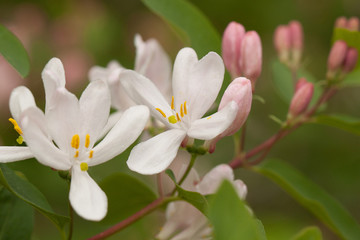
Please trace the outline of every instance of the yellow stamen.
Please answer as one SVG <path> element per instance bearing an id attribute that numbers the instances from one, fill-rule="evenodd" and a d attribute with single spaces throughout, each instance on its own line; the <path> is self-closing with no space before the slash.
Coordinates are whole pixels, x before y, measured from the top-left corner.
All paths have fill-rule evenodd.
<path id="1" fill-rule="evenodd" d="M 160 112 L 165 119 L 166 117 L 165 113 L 161 110 L 162 109 L 157 108 L 155 109 Z"/>
<path id="2" fill-rule="evenodd" d="M 92 158 L 93 156 L 93 151 L 92 149 L 89 153 L 89 158 Z"/>
<path id="3" fill-rule="evenodd" d="M 177 121 L 181 121 L 179 116 L 177 112 L 176 115 Z"/>
<path id="4" fill-rule="evenodd" d="M 74 156 L 76 159 L 79 155 L 79 151 L 76 151 Z"/>
<path id="5" fill-rule="evenodd" d="M 168 118 L 169 123 L 175 124 L 176 122 L 177 124 L 177 120 L 175 116 L 173 115 L 172 115 L 169 117 Z"/>
<path id="6" fill-rule="evenodd" d="M 184 114 L 187 115 L 187 112 L 186 101 L 184 103 Z"/>
<path id="7" fill-rule="evenodd" d="M 13 124 L 14 128 L 15 131 L 20 135 L 22 135 L 23 132 L 22 131 L 15 119 L 11 118 L 7 119 Z"/>
<path id="8" fill-rule="evenodd" d="M 78 134 L 74 134 L 76 135 L 73 135 L 71 142 L 71 146 L 76 149 L 80 148 L 79 147 L 80 142 L 80 138 Z"/>
<path id="9" fill-rule="evenodd" d="M 206 118 L 209 119 L 212 117 L 210 116 L 208 117 Z"/>
<path id="10" fill-rule="evenodd" d="M 181 103 L 180 112 L 181 117 L 184 117 L 183 107 L 183 103 L 182 105 Z"/>
<path id="11" fill-rule="evenodd" d="M 21 135 L 16 139 L 17 143 L 21 145 L 23 142 L 24 141 L 22 136 Z"/>
<path id="12" fill-rule="evenodd" d="M 87 134 L 85 140 L 85 147 L 88 148 L 90 144 L 90 136 L 91 135 Z"/>
<path id="13" fill-rule="evenodd" d="M 88 169 L 88 164 L 86 162 L 82 162 L 80 165 L 80 169 L 83 171 L 87 171 Z"/>
<path id="14" fill-rule="evenodd" d="M 175 109 L 174 106 L 174 96 L 172 96 L 171 109 L 174 110 Z"/>

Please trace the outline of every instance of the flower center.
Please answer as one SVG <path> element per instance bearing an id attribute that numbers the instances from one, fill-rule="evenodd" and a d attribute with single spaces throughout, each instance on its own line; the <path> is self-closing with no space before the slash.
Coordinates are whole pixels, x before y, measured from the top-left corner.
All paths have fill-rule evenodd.
<path id="1" fill-rule="evenodd" d="M 14 128 L 14 129 L 19 135 L 19 137 L 15 140 L 19 143 L 17 144 L 22 144 L 24 140 L 22 136 L 23 133 L 21 128 L 19 126 L 15 119 L 11 118 L 7 119 L 13 124 Z"/>
<path id="2" fill-rule="evenodd" d="M 74 158 L 79 158 L 80 139 L 80 138 L 81 137 L 77 134 L 74 134 L 71 141 L 71 147 L 75 149 Z M 86 133 L 84 145 L 86 149 L 88 149 L 90 145 L 90 135 Z M 80 167 L 82 171 L 87 171 L 88 169 L 88 164 L 85 162 L 81 162 Z M 88 151 L 88 157 L 90 160 L 93 156 L 93 150 L 89 150 L 91 151 Z"/>
<path id="3" fill-rule="evenodd" d="M 179 112 L 180 112 L 180 116 L 179 113 L 175 111 L 174 102 L 174 96 L 172 96 L 171 108 L 173 113 L 174 114 L 167 117 L 165 113 L 160 108 L 156 108 L 157 111 L 165 118 L 167 118 L 168 122 L 172 124 L 176 124 L 177 122 L 181 122 L 182 118 L 188 113 L 187 108 L 186 101 L 182 104 L 181 104 Z"/>

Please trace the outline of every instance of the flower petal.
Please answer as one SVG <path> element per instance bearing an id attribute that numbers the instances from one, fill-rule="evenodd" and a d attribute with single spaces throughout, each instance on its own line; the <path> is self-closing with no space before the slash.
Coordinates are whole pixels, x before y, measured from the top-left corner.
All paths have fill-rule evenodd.
<path id="1" fill-rule="evenodd" d="M 12 147 L 1 146 L 0 149 L 0 161 L 1 163 L 5 163 L 19 161 L 31 158 L 35 157 L 34 156 L 31 150 L 27 147 L 16 146 Z"/>
<path id="2" fill-rule="evenodd" d="M 161 172 L 167 168 L 175 158 L 181 143 L 186 135 L 186 132 L 180 129 L 173 129 L 164 132 L 146 141 L 139 144 L 133 148 L 128 159 L 127 164 L 130 169 L 141 174 L 155 174 Z"/>
<path id="3" fill-rule="evenodd" d="M 47 64 L 44 69 L 42 73 L 42 77 L 45 91 L 46 101 L 46 109 L 48 109 L 52 104 L 52 97 L 56 89 L 60 87 L 65 87 L 65 74 L 63 65 L 60 59 L 56 58 L 52 58 Z"/>
<path id="4" fill-rule="evenodd" d="M 105 81 L 92 81 L 84 91 L 79 101 L 80 112 L 81 114 L 81 118 L 80 122 L 82 129 L 80 138 L 85 137 L 88 133 L 90 136 L 90 143 L 89 148 L 91 148 L 94 144 L 103 130 L 108 120 L 110 109 L 110 104 L 111 102 L 110 97 L 110 93 L 107 85 Z"/>
<path id="5" fill-rule="evenodd" d="M 138 104 L 142 104 L 148 106 L 150 111 L 152 115 L 162 122 L 168 127 L 173 128 L 175 125 L 168 123 L 167 117 L 173 115 L 172 111 L 170 106 L 163 96 L 154 84 L 147 78 L 139 74 L 134 71 L 129 70 L 125 70 L 120 74 L 119 78 L 121 83 L 124 87 L 128 93 L 131 98 Z M 156 108 L 158 108 L 162 110 L 166 116 L 165 118 Z"/>
<path id="6" fill-rule="evenodd" d="M 192 122 L 190 127 L 187 133 L 190 137 L 198 139 L 207 140 L 213 139 L 224 131 L 231 125 L 235 118 L 238 110 L 237 104 L 232 100 L 228 105 L 218 112 L 208 117 L 196 120 L 197 121 Z"/>
<path id="7" fill-rule="evenodd" d="M 119 154 L 129 147 L 139 136 L 143 130 L 149 118 L 149 109 L 145 106 L 134 106 L 125 111 L 122 115 L 120 119 L 100 143 L 93 148 L 93 158 L 89 162 L 90 166 L 98 165 L 111 159 Z"/>
<path id="8" fill-rule="evenodd" d="M 93 221 L 100 221 L 106 216 L 108 204 L 106 195 L 97 184 L 89 175 L 86 171 L 82 171 L 79 165 L 75 165 L 72 169 L 72 173 L 70 190 L 69 197 L 71 205 L 78 215 L 85 219 Z"/>
<path id="9" fill-rule="evenodd" d="M 143 75 L 148 78 L 156 85 L 168 102 L 171 98 L 171 86 L 170 82 L 171 76 L 171 62 L 169 57 L 159 43 L 154 39 L 148 39 L 147 41 L 143 41 L 143 40 L 139 34 L 137 34 L 134 41 L 136 48 L 135 71 Z"/>
<path id="10" fill-rule="evenodd" d="M 233 182 L 234 178 L 234 174 L 232 169 L 229 165 L 225 164 L 221 164 L 212 169 L 211 171 L 206 174 L 197 186 L 198 192 L 199 192 L 204 195 L 212 194 L 216 192 L 221 183 L 226 179 L 232 182 Z"/>
<path id="11" fill-rule="evenodd" d="M 241 180 L 235 180 L 233 183 L 233 185 L 239 197 L 239 198 L 244 199 L 246 198 L 247 192 L 247 187 L 243 181 Z"/>
<path id="12" fill-rule="evenodd" d="M 116 62 L 118 61 L 112 60 L 114 61 L 109 62 L 106 68 L 98 66 L 95 66 L 90 69 L 88 74 L 90 82 L 98 80 L 104 80 L 108 81 L 109 80 L 109 76 L 111 73 L 113 71 L 119 68 L 123 68 L 120 63 Z"/>
<path id="13" fill-rule="evenodd" d="M 48 129 L 50 134 L 55 142 L 59 148 L 68 153 L 72 151 L 71 144 L 71 139 L 74 134 L 79 134 L 81 130 L 80 125 L 80 116 L 79 103 L 77 97 L 73 94 L 69 92 L 64 88 L 59 88 L 53 93 L 53 98 L 54 102 L 52 107 L 45 113 Z"/>
<path id="14" fill-rule="evenodd" d="M 224 65 L 220 56 L 214 52 L 210 52 L 199 61 L 198 61 L 197 56 L 194 50 L 190 48 L 183 48 L 178 54 L 174 63 L 173 78 L 172 85 L 173 83 L 173 94 L 174 92 L 176 110 L 179 111 L 181 105 L 186 101 L 190 117 L 192 121 L 198 119 L 204 115 L 214 102 L 218 94 L 222 84 L 224 75 Z"/>
<path id="15" fill-rule="evenodd" d="M 20 118 L 24 138 L 27 144 L 31 150 L 34 156 L 40 163 L 53 168 L 60 170 L 66 170 L 70 169 L 71 165 L 68 157 L 65 153 L 58 149 L 48 137 L 46 133 L 44 128 L 46 127 L 45 118 L 41 110 L 37 108 L 29 108 L 24 111 Z"/>
<path id="16" fill-rule="evenodd" d="M 36 105 L 34 97 L 30 90 L 26 87 L 24 86 L 20 86 L 16 88 L 11 92 L 9 103 L 10 110 L 13 117 L 16 121 L 19 121 L 20 116 L 23 111 L 30 107 L 35 107 Z"/>

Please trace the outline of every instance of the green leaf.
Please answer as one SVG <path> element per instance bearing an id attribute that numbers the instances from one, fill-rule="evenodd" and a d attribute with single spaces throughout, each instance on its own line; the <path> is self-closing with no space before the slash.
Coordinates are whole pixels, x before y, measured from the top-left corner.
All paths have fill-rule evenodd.
<path id="1" fill-rule="evenodd" d="M 7 61 L 14 67 L 23 78 L 27 76 L 29 72 L 30 68 L 29 58 L 27 53 L 22 44 L 18 39 L 18 38 L 2 25 L 0 23 L 0 54 L 2 54 Z"/>
<path id="2" fill-rule="evenodd" d="M 259 166 L 254 168 L 255 170 L 271 179 L 287 192 L 296 200 L 311 212 L 337 234 L 344 239 L 360 239 L 360 226 L 356 221 L 341 204 L 329 195 L 322 189 L 290 166 L 279 160 L 268 160 Z"/>
<path id="3" fill-rule="evenodd" d="M 62 234 L 65 224 L 69 222 L 69 218 L 55 213 L 42 193 L 33 185 L 22 177 L 18 175 L 11 169 L 4 164 L 0 163 L 0 183 L 4 185 L 4 187 L 14 194 L 19 198 L 31 205 L 35 208 L 41 213 L 50 219 L 58 228 Z"/>
<path id="4" fill-rule="evenodd" d="M 191 45 L 196 51 L 200 58 L 205 55 L 210 51 L 214 51 L 220 53 L 220 49 L 221 43 L 219 33 L 215 29 L 210 22 L 202 12 L 189 2 L 185 0 L 142 0 L 143 3 L 153 12 L 166 20 L 177 29 L 181 29 L 188 36 Z"/>
<path id="5" fill-rule="evenodd" d="M 314 226 L 310 226 L 312 227 L 307 227 L 303 229 L 292 238 L 292 240 L 322 240 L 322 234 L 319 228 Z"/>
<path id="6" fill-rule="evenodd" d="M 116 173 L 106 178 L 99 184 L 108 197 L 108 214 L 102 222 L 108 224 L 113 224 L 126 218 L 130 216 L 139 210 L 143 208 L 155 200 L 156 196 L 152 190 L 148 186 L 137 179 L 129 175 L 122 173 Z"/>
<path id="7" fill-rule="evenodd" d="M 34 212 L 32 207 L 20 199 L 15 196 L 4 188 L 0 188 L 0 240 L 30 239 L 33 228 L 34 223 L 33 218 Z"/>
<path id="8" fill-rule="evenodd" d="M 343 115 L 318 115 L 320 116 L 316 116 L 312 119 L 311 123 L 315 123 L 329 126 L 344 130 L 353 134 L 358 135 L 360 136 L 360 119 L 357 119 L 349 116 Z"/>
<path id="9" fill-rule="evenodd" d="M 205 196 L 204 196 L 197 192 L 188 191 L 182 188 L 177 183 L 175 177 L 173 173 L 170 169 L 167 169 L 165 172 L 173 181 L 176 187 L 178 193 L 178 197 L 179 197 L 185 201 L 186 201 L 191 204 L 195 207 L 205 215 L 207 215 L 208 206 L 208 202 Z"/>
<path id="10" fill-rule="evenodd" d="M 225 180 L 221 185 L 217 192 L 213 197 L 210 203 L 208 216 L 210 221 L 213 226 L 214 234 L 214 240 L 235 240 L 242 239 L 261 240 L 266 239 L 265 232 L 260 221 L 257 221 L 252 215 L 246 205 L 238 196 L 232 185 L 229 181 Z"/>

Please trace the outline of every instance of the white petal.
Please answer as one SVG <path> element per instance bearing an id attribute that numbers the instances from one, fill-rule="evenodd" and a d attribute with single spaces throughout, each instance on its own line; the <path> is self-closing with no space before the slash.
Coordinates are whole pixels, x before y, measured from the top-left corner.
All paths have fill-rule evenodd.
<path id="1" fill-rule="evenodd" d="M 10 107 L 10 111 L 13 117 L 16 121 L 19 121 L 20 115 L 23 111 L 30 107 L 35 107 L 36 105 L 34 98 L 34 97 L 29 89 L 23 86 L 20 86 L 16 88 L 11 92 L 9 103 Z"/>
<path id="2" fill-rule="evenodd" d="M 90 149 L 94 144 L 103 130 L 108 120 L 110 109 L 110 93 L 107 84 L 103 81 L 92 81 L 84 91 L 79 101 L 79 105 L 80 109 L 81 117 L 80 123 L 82 128 L 82 134 L 81 138 L 85 137 L 88 133 L 90 136 Z"/>
<path id="3" fill-rule="evenodd" d="M 123 113 L 124 112 L 116 111 L 118 112 L 111 113 L 106 124 L 98 138 L 99 139 L 103 138 L 114 126 L 120 119 Z"/>
<path id="4" fill-rule="evenodd" d="M 181 143 L 186 135 L 186 132 L 180 129 L 173 129 L 164 132 L 146 141 L 139 144 L 133 148 L 128 159 L 127 164 L 130 169 L 141 174 L 155 174 L 163 171 L 169 166 L 176 156 Z"/>
<path id="5" fill-rule="evenodd" d="M 154 39 L 148 39 L 147 41 L 143 41 L 140 35 L 137 34 L 135 37 L 136 55 L 135 66 L 135 71 L 143 75 L 148 78 L 157 86 L 161 93 L 165 96 L 166 100 L 170 101 L 171 97 L 171 86 L 170 82 L 171 74 L 171 63 L 170 59 L 164 50 L 158 42 Z"/>
<path id="6" fill-rule="evenodd" d="M 247 192 L 247 187 L 243 181 L 241 180 L 235 180 L 233 183 L 233 185 L 239 197 L 239 198 L 244 199 L 246 198 Z"/>
<path id="7" fill-rule="evenodd" d="M 71 165 L 67 155 L 56 147 L 53 143 L 48 137 L 48 135 L 44 132 L 44 128 L 46 127 L 44 114 L 39 109 L 35 108 L 29 108 L 24 111 L 20 119 L 21 124 L 24 138 L 28 146 L 31 150 L 35 158 L 41 163 L 47 166 L 60 170 L 66 170 L 70 169 Z"/>
<path id="8" fill-rule="evenodd" d="M 149 118 L 149 109 L 145 106 L 134 106 L 125 111 L 122 115 L 120 119 L 116 124 L 109 132 L 101 142 L 93 148 L 93 158 L 89 162 L 89 166 L 97 165 L 101 163 L 105 162 L 111 159 L 119 154 L 129 147 L 139 136 L 143 130 Z"/>
<path id="9" fill-rule="evenodd" d="M 88 74 L 90 81 L 103 80 L 110 81 L 109 76 L 111 73 L 113 71 L 120 68 L 121 69 L 123 68 L 117 61 L 113 60 L 114 61 L 109 62 L 106 68 L 98 66 L 95 66 L 90 69 Z"/>
<path id="10" fill-rule="evenodd" d="M 132 106 L 136 105 L 125 90 L 121 83 L 120 82 L 119 77 L 120 73 L 125 70 L 120 68 L 113 71 L 112 72 L 109 77 L 109 85 L 111 96 L 111 100 L 112 106 L 116 109 L 123 111 Z"/>
<path id="11" fill-rule="evenodd" d="M 74 165 L 72 169 L 72 173 L 70 190 L 69 197 L 71 205 L 78 215 L 85 219 L 95 221 L 100 221 L 106 216 L 108 203 L 107 198 L 105 194 L 97 184 L 89 175 L 86 171 L 82 171 L 78 165 Z"/>
<path id="12" fill-rule="evenodd" d="M 80 113 L 79 104 L 78 100 L 76 96 L 69 92 L 64 88 L 58 88 L 53 95 L 54 102 L 52 107 L 48 109 L 46 113 L 46 117 L 48 129 L 50 134 L 55 142 L 59 148 L 68 153 L 72 150 L 71 145 L 71 141 L 74 134 L 80 134 L 81 129 L 80 126 Z"/>
<path id="13" fill-rule="evenodd" d="M 191 123 L 191 125 L 187 133 L 189 137 L 205 140 L 209 140 L 214 138 L 226 130 L 233 122 L 236 116 L 238 109 L 238 105 L 232 100 L 228 105 L 218 112 L 208 117 L 197 120 Z"/>
<path id="14" fill-rule="evenodd" d="M 221 164 L 212 169 L 211 171 L 206 174 L 197 186 L 199 192 L 204 195 L 212 194 L 216 192 L 222 182 L 226 179 L 232 182 L 234 179 L 234 174 L 232 169 L 229 165 L 225 164 Z"/>
<path id="15" fill-rule="evenodd" d="M 11 147 L 1 146 L 0 149 L 0 162 L 2 163 L 13 162 L 27 159 L 35 157 L 31 151 L 28 147 L 23 147 L 17 146 Z"/>
<path id="16" fill-rule="evenodd" d="M 47 64 L 44 69 L 42 73 L 42 77 L 45 91 L 46 101 L 46 109 L 52 105 L 52 97 L 56 89 L 60 87 L 65 87 L 65 74 L 63 65 L 59 58 L 52 58 Z"/>
<path id="17" fill-rule="evenodd" d="M 142 104 L 148 106 L 151 113 L 154 117 L 161 121 L 167 126 L 171 128 L 175 126 L 167 122 L 167 117 L 173 115 L 172 111 L 170 106 L 163 96 L 157 88 L 150 80 L 143 76 L 133 71 L 129 70 L 125 70 L 119 76 L 121 84 L 122 84 L 131 98 L 138 104 Z M 166 117 L 165 119 L 162 114 L 157 111 L 156 108 L 160 109 L 165 113 Z"/>
<path id="18" fill-rule="evenodd" d="M 175 99 L 176 110 L 179 111 L 180 107 L 185 101 L 187 102 L 188 110 L 191 120 L 195 120 L 198 119 L 204 115 L 214 102 L 218 94 L 222 84 L 224 75 L 224 65 L 220 56 L 214 52 L 210 52 L 199 61 L 198 61 L 197 56 L 194 50 L 190 48 L 183 48 L 178 54 L 174 63 L 173 80 L 173 91 Z"/>

